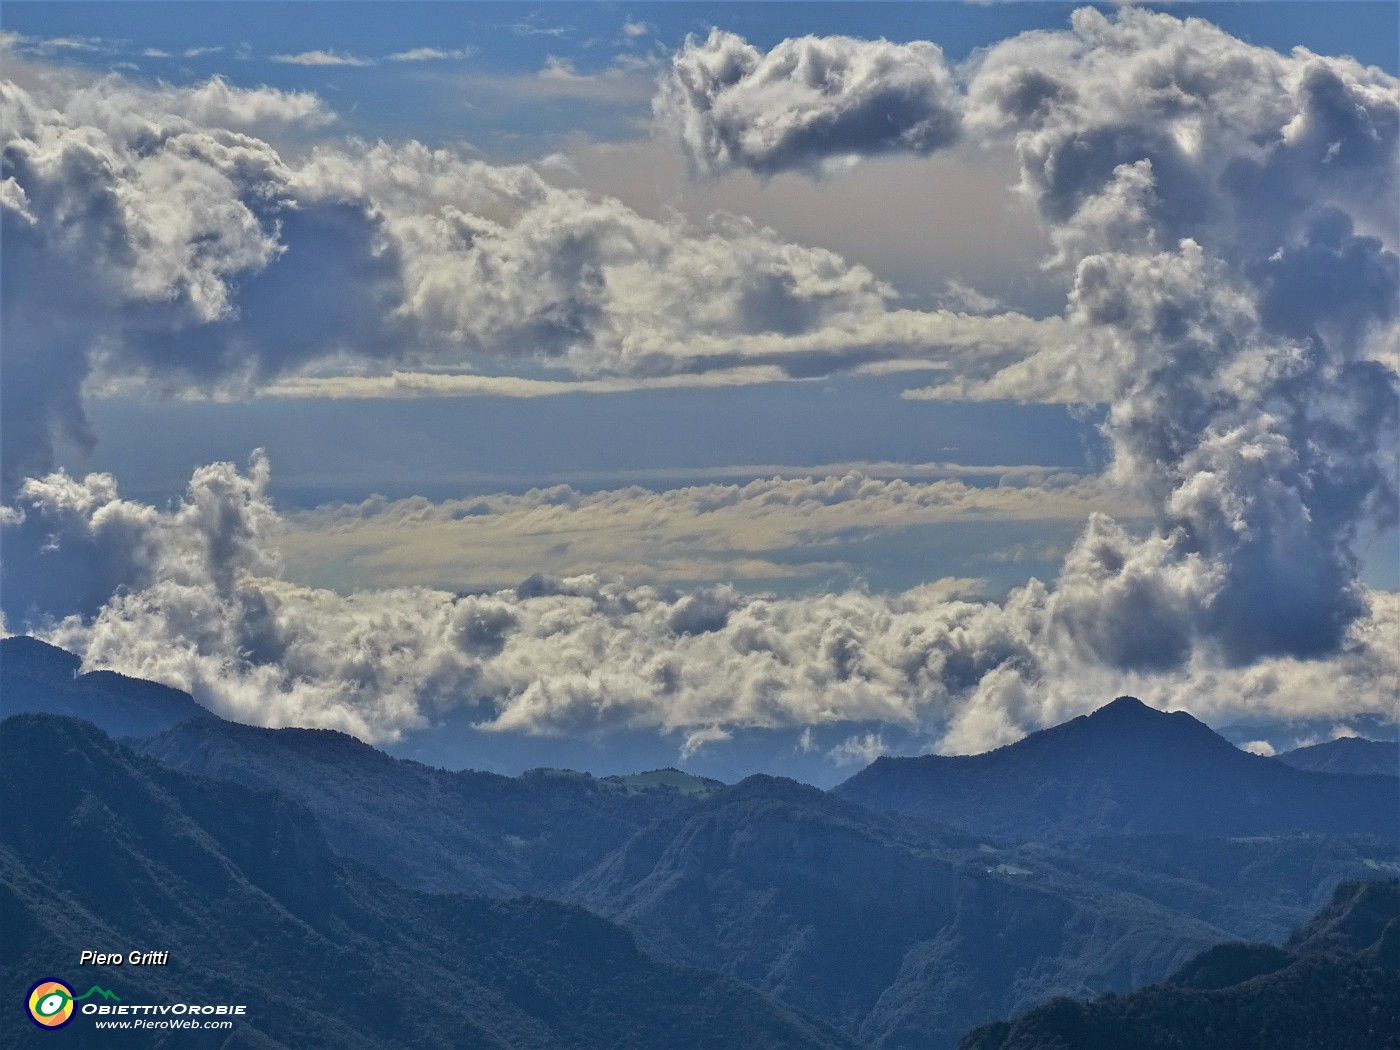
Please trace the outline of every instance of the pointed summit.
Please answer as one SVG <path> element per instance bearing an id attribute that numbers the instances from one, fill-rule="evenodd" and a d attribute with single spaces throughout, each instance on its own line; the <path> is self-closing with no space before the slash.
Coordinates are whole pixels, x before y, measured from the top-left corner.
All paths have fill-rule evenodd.
<path id="1" fill-rule="evenodd" d="M 1121 696 L 1091 713 L 1030 735 L 1019 741 L 971 759 L 1001 766 L 1022 766 L 1033 757 L 1046 772 L 1068 773 L 1074 770 L 1105 772 L 1117 763 L 1129 762 L 1144 773 L 1143 764 L 1165 777 L 1194 763 L 1231 761 L 1241 753 L 1228 741 L 1185 711 L 1163 712 L 1131 696 Z"/>
<path id="2" fill-rule="evenodd" d="M 1158 709 L 1133 696 L 1124 695 L 1097 709 L 1088 715 L 1045 731 L 1053 733 L 1082 722 L 1098 726 L 1112 726 L 1120 731 L 1133 733 L 1164 734 L 1187 731 L 1198 737 L 1212 737 L 1228 745 L 1226 741 L 1203 723 L 1184 711 L 1169 712 Z"/>
<path id="3" fill-rule="evenodd" d="M 1093 712 L 1092 717 L 1137 718 L 1150 718 L 1155 714 L 1162 714 L 1137 698 L 1129 695 L 1122 695 Z"/>
<path id="4" fill-rule="evenodd" d="M 1171 713 L 1158 710 L 1131 696 L 1121 696 L 1089 714 L 1028 736 L 1022 743 L 1045 738 L 1070 740 L 1085 736 L 1098 740 L 1112 738 L 1123 744 L 1153 740 L 1160 743 L 1186 729 L 1188 725 L 1198 727 L 1210 736 L 1216 736 L 1209 728 L 1183 712 Z"/>

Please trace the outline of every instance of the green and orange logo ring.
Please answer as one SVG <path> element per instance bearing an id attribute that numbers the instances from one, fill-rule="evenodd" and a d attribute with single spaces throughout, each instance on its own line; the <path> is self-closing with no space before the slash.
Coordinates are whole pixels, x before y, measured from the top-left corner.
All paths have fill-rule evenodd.
<path id="1" fill-rule="evenodd" d="M 42 1028 L 53 1029 L 63 1027 L 71 1021 L 74 1011 L 74 997 L 72 989 L 63 982 L 50 978 L 36 982 L 31 988 L 27 997 L 27 1007 L 31 1021 Z"/>

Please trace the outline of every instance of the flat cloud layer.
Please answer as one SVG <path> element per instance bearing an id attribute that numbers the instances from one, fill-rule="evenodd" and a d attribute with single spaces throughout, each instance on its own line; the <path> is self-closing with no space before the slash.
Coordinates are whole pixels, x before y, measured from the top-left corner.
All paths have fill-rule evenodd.
<path id="1" fill-rule="evenodd" d="M 32 551 L 47 573 L 7 567 L 6 608 L 13 624 L 31 616 L 90 661 L 186 685 L 220 710 L 254 722 L 333 725 L 386 740 L 455 704 L 483 702 L 489 727 L 531 732 L 642 725 L 720 741 L 728 728 L 880 719 L 921 730 L 941 749 L 975 751 L 1126 692 L 1204 714 L 1393 712 L 1400 607 L 1358 582 L 1358 530 L 1396 523 L 1400 85 L 1349 60 L 1254 48 L 1203 22 L 1129 9 L 1110 17 L 1085 8 L 1066 31 L 1023 34 L 949 70 L 936 46 L 804 37 L 763 54 L 727 32 L 691 41 L 675 57 L 655 112 L 700 173 L 824 171 L 869 154 L 935 151 L 955 139 L 1011 146 L 1070 291 L 1061 318 L 909 311 L 866 269 L 728 215 L 702 225 L 644 219 L 614 200 L 556 188 L 531 169 L 493 166 L 417 145 L 325 143 L 294 154 L 248 131 L 203 124 L 187 98 L 158 105 L 118 81 L 5 86 L 6 424 L 9 550 Z M 53 435 L 82 441 L 81 384 L 134 378 L 173 390 L 253 391 L 341 361 L 349 372 L 442 363 L 463 352 L 552 363 L 583 376 L 640 378 L 770 367 L 797 376 L 914 359 L 942 361 L 941 381 L 914 396 L 1106 403 L 1107 487 L 1147 506 L 1154 525 L 1140 533 L 1094 512 L 1051 587 L 1034 581 L 991 604 L 954 582 L 899 594 L 747 599 L 723 587 L 682 595 L 591 574 L 465 597 L 419 587 L 341 595 L 287 583 L 275 567 L 282 522 L 266 499 L 267 465 L 206 467 L 180 506 L 164 511 L 119 499 L 112 478 L 50 474 Z M 222 103 L 265 124 L 278 107 L 320 120 L 304 99 L 265 94 Z M 640 494 L 606 510 L 646 522 L 662 512 Z"/>
<path id="2" fill-rule="evenodd" d="M 422 498 L 330 506 L 289 516 L 279 544 L 301 579 L 334 579 L 338 566 L 353 564 L 360 584 L 423 583 L 455 589 L 510 585 L 545 568 L 556 576 L 596 572 L 645 582 L 759 580 L 841 573 L 841 565 L 814 561 L 841 538 L 855 534 L 864 537 L 911 528 L 959 522 L 1079 522 L 1094 510 L 1132 516 L 1144 510 L 1108 491 L 1095 479 L 1026 467 L 984 471 L 979 485 L 953 478 L 923 482 L 870 477 L 856 470 L 823 477 L 765 477 L 742 484 L 706 484 L 654 492 L 638 486 L 585 494 L 568 485 L 434 503 Z M 795 562 L 789 555 L 801 551 L 810 560 Z"/>

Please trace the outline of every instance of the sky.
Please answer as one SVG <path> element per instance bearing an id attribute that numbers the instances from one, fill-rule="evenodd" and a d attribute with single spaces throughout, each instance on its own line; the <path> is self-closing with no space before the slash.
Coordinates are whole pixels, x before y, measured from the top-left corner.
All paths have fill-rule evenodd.
<path id="1" fill-rule="evenodd" d="M 1 13 L 0 607 L 5 631 L 36 633 L 102 666 L 184 687 L 218 714 L 255 724 L 324 726 L 448 767 L 579 766 L 602 774 L 670 764 L 729 779 L 762 770 L 830 784 L 881 753 L 981 752 L 1128 694 L 1220 724 L 1303 726 L 1326 737 L 1395 717 L 1400 668 L 1400 537 L 1396 536 L 1399 10 L 1393 3 L 1061 4 L 795 4 L 113 3 L 7 3 Z"/>

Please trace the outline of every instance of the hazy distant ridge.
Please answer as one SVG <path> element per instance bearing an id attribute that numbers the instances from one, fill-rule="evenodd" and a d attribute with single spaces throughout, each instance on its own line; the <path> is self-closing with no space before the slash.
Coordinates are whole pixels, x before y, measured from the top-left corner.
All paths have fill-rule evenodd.
<path id="1" fill-rule="evenodd" d="M 1290 832 L 1355 833 L 1400 837 L 1400 786 L 1393 777 L 1333 775 L 1300 770 L 1277 760 L 1244 753 L 1186 712 L 1161 713 L 1130 697 L 1122 697 L 1099 710 L 980 756 L 881 758 L 833 790 L 836 795 L 878 809 L 895 811 L 1006 837 L 1071 837 L 1110 832 L 1245 836 Z"/>

